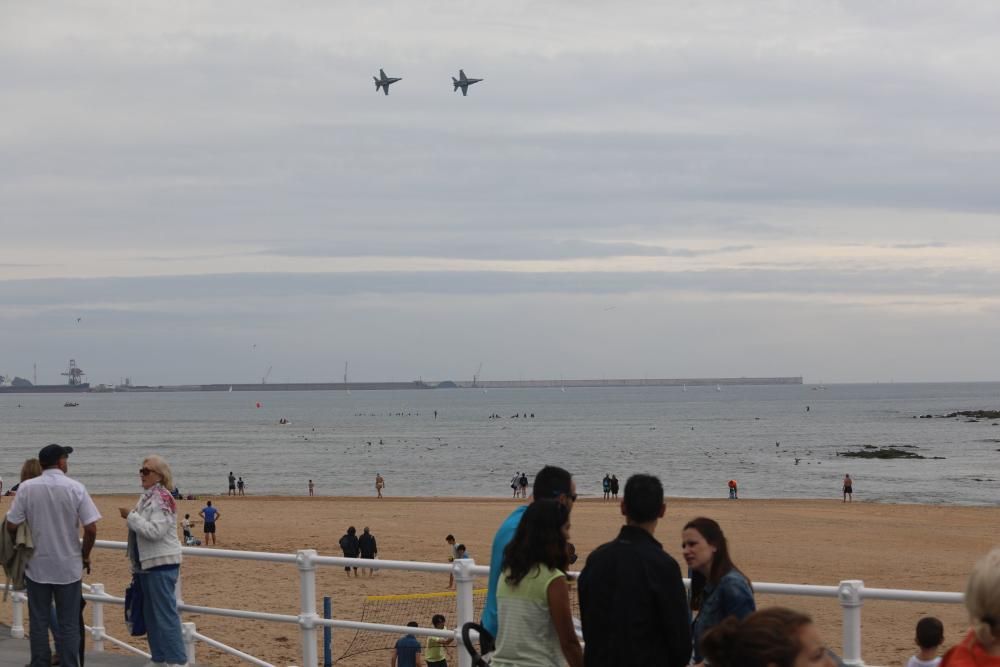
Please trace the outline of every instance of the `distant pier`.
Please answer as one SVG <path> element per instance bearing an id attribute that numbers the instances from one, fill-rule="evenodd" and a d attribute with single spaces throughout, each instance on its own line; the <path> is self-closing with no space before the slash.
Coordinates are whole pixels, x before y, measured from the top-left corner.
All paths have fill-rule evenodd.
<path id="1" fill-rule="evenodd" d="M 708 386 L 777 385 L 802 385 L 804 379 L 800 376 L 793 377 L 750 377 L 728 378 L 686 378 L 636 379 L 632 378 L 604 379 L 560 380 L 508 380 L 465 382 L 454 382 L 460 388 L 561 388 L 604 387 L 645 387 L 668 386 L 685 387 Z"/>
<path id="2" fill-rule="evenodd" d="M 804 382 L 802 376 L 788 377 L 691 378 L 636 379 L 632 378 L 604 379 L 548 380 L 439 381 L 383 382 L 315 383 L 223 383 L 188 385 L 170 385 L 156 386 L 126 385 L 115 387 L 116 392 L 203 392 L 322 391 L 420 390 L 433 389 L 501 389 L 512 388 L 657 387 L 741 386 L 768 385 L 800 385 Z"/>

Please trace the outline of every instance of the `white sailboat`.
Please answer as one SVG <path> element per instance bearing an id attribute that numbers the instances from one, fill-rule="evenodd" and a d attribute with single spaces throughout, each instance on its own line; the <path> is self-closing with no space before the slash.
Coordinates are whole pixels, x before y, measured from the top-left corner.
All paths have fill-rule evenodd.
<path id="1" fill-rule="evenodd" d="M 345 362 L 344 373 L 343 379 L 346 392 L 347 395 L 351 395 L 351 390 L 347 387 L 348 383 L 348 376 L 347 372 L 348 368 L 348 362 Z"/>

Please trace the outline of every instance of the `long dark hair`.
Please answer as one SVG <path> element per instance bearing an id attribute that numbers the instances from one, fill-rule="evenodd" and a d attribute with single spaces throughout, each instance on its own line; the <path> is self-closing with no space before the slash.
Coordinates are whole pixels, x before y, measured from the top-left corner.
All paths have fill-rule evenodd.
<path id="1" fill-rule="evenodd" d="M 742 621 L 734 617 L 727 618 L 703 635 L 700 646 L 701 652 L 712 665 L 718 667 L 766 667 L 771 664 L 780 667 L 792 667 L 803 647 L 798 634 L 802 627 L 812 622 L 809 616 L 786 608 L 774 607 L 752 614 Z"/>
<path id="2" fill-rule="evenodd" d="M 569 521 L 569 510 L 561 503 L 555 500 L 535 500 L 526 509 L 511 541 L 504 550 L 502 569 L 506 573 L 505 580 L 508 584 L 517 585 L 533 570 L 541 565 L 565 571 L 568 567 L 567 541 L 561 529 Z"/>
<path id="3" fill-rule="evenodd" d="M 741 574 L 750 583 L 749 579 L 733 562 L 729 554 L 727 541 L 718 523 L 710 518 L 698 517 L 685 524 L 683 530 L 694 529 L 704 538 L 709 545 L 715 547 L 716 551 L 713 557 L 708 577 L 696 571 L 691 571 L 691 607 L 694 611 L 700 609 L 705 586 L 709 583 L 716 584 L 730 571 L 735 570 Z"/>

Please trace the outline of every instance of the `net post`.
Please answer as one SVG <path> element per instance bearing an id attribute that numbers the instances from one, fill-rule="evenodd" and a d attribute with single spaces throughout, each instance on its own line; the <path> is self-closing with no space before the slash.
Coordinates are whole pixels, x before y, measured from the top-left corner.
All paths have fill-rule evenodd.
<path id="1" fill-rule="evenodd" d="M 864 585 L 862 580 L 844 580 L 839 583 L 838 592 L 838 598 L 843 611 L 843 636 L 842 659 L 845 665 L 853 667 L 863 667 L 864 663 L 861 656 L 861 610 L 863 603 L 861 596 Z"/>
<path id="2" fill-rule="evenodd" d="M 318 555 L 316 549 L 304 549 L 297 552 L 296 561 L 300 576 L 300 608 L 299 621 L 301 640 L 302 667 L 317 667 L 318 658 L 317 651 L 317 639 L 315 623 L 318 616 L 316 612 L 316 571 L 315 559 Z"/>
<path id="3" fill-rule="evenodd" d="M 461 628 L 466 623 L 475 621 L 474 616 L 473 594 L 474 590 L 474 577 L 471 571 L 476 562 L 471 558 L 461 558 L 454 561 L 453 566 L 455 572 L 456 594 L 456 612 L 458 617 L 455 625 L 456 629 L 456 644 L 459 648 L 458 652 L 458 667 L 472 667 L 472 657 L 462 648 Z"/>
<path id="4" fill-rule="evenodd" d="M 332 628 L 327 625 L 323 627 L 323 663 L 324 667 L 332 667 Z M 328 620 L 332 618 L 332 600 L 330 596 L 324 596 L 323 601 L 323 618 Z"/>

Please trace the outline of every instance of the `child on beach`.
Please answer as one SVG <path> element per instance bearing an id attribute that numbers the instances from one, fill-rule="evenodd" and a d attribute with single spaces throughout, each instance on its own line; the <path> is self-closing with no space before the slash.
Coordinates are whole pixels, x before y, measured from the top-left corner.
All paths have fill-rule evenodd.
<path id="1" fill-rule="evenodd" d="M 938 667 L 942 659 L 937 654 L 940 647 L 943 643 L 943 623 L 935 617 L 924 617 L 917 623 L 915 641 L 919 649 L 916 655 L 912 656 L 907 663 L 907 667 Z"/>
<path id="2" fill-rule="evenodd" d="M 454 639 L 446 639 L 435 637 L 428 637 L 427 641 L 426 656 L 427 667 L 447 667 L 447 663 L 445 647 L 453 644 Z M 434 628 L 440 630 L 445 629 L 445 616 L 441 614 L 435 614 L 432 618 L 432 624 Z"/>
<path id="3" fill-rule="evenodd" d="M 199 546 L 202 542 L 193 537 L 192 528 L 197 522 L 190 519 L 190 514 L 185 514 L 182 524 L 184 543 L 187 546 Z"/>

